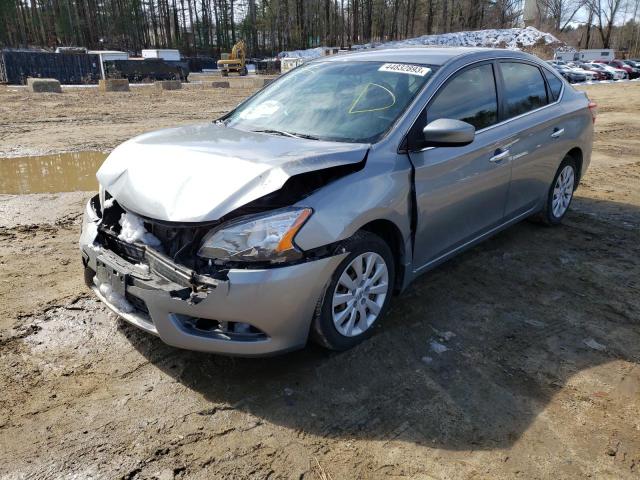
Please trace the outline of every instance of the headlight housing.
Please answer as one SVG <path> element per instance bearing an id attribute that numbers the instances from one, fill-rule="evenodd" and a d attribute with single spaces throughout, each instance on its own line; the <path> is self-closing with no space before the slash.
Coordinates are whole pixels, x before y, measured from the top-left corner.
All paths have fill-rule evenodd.
<path id="1" fill-rule="evenodd" d="M 236 261 L 241 262 L 266 262 L 277 263 L 295 260 L 302 257 L 302 252 L 297 249 L 293 241 L 296 234 L 313 212 L 308 208 L 289 208 L 249 217 L 225 224 L 206 235 L 198 252 L 199 256 L 216 260 L 222 262 Z"/>

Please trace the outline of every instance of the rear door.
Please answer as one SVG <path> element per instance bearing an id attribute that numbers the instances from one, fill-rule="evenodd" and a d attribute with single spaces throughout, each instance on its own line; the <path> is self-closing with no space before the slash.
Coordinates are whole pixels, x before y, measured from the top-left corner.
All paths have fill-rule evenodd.
<path id="1" fill-rule="evenodd" d="M 502 107 L 502 118 L 510 131 L 511 151 L 511 181 L 505 213 L 506 220 L 525 215 L 538 208 L 546 197 L 550 183 L 560 160 L 556 145 L 564 134 L 564 127 L 557 101 L 563 84 L 556 76 L 535 64 L 522 61 L 499 61 L 499 80 L 502 85 L 503 98 Z M 549 79 L 544 79 L 547 74 Z"/>
<path id="2" fill-rule="evenodd" d="M 436 263 L 474 239 L 502 224 L 510 179 L 509 142 L 504 139 L 510 135 L 504 127 L 497 125 L 499 118 L 497 88 L 496 66 L 492 61 L 471 65 L 453 75 L 439 90 L 421 114 L 409 135 L 409 156 L 415 168 L 415 186 L 417 202 L 417 217 L 414 262 L 418 270 Z M 461 147 L 436 147 L 418 149 L 422 129 L 426 124 L 439 118 L 446 118 L 464 121 L 476 126 L 476 137 L 472 144 Z"/>

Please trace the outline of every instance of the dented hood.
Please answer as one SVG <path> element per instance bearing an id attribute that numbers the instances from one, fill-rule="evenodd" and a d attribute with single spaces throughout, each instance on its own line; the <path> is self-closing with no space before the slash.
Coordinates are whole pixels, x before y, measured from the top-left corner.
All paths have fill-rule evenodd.
<path id="1" fill-rule="evenodd" d="M 107 191 L 124 207 L 146 217 L 173 222 L 196 222 L 216 220 L 235 209 L 281 188 L 289 177 L 299 174 L 362 161 L 369 146 L 365 144 L 327 142 L 248 132 L 210 123 L 156 131 L 131 139 L 113 150 L 97 173 L 97 178 L 103 188 Z"/>

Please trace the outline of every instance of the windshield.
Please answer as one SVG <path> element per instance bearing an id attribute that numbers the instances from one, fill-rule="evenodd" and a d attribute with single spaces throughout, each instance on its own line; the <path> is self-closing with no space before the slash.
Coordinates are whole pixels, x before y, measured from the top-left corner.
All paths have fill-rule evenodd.
<path id="1" fill-rule="evenodd" d="M 377 140 L 388 130 L 431 76 L 434 69 L 425 65 L 375 62 L 326 62 L 302 65 L 268 88 L 234 110 L 224 121 L 227 126 L 246 130 L 334 141 L 370 143 Z"/>

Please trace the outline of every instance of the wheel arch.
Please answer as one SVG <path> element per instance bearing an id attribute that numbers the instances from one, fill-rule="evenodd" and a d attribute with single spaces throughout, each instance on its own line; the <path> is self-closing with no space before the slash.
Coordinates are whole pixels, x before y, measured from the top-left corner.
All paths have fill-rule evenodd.
<path id="1" fill-rule="evenodd" d="M 578 147 L 573 147 L 565 156 L 569 156 L 576 162 L 577 174 L 577 178 L 578 180 L 575 185 L 573 189 L 577 188 L 578 184 L 581 179 L 582 175 L 583 159 L 583 154 L 582 149 Z"/>
<path id="2" fill-rule="evenodd" d="M 391 250 L 395 261 L 394 271 L 395 275 L 394 286 L 394 292 L 399 292 L 402 288 L 404 284 L 406 257 L 406 250 L 402 234 L 400 228 L 393 222 L 387 219 L 378 219 L 369 222 L 362 226 L 358 231 L 366 231 L 377 235 L 385 241 Z"/>

